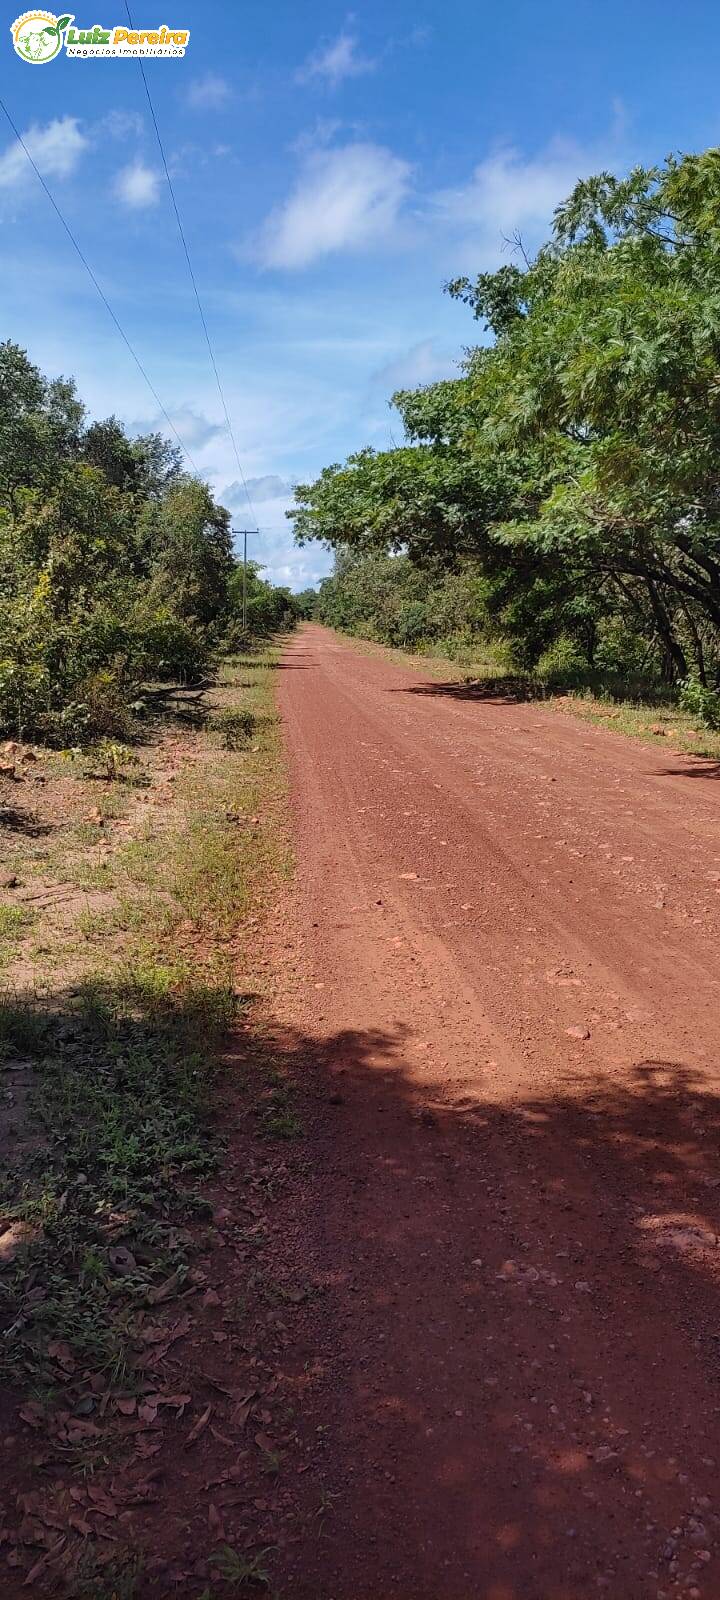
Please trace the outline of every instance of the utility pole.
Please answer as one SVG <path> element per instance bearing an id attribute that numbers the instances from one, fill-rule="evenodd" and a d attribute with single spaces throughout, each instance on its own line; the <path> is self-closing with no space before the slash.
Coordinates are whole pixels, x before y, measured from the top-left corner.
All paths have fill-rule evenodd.
<path id="1" fill-rule="evenodd" d="M 259 530 L 244 530 L 233 530 L 234 537 L 239 537 L 242 533 L 243 541 L 243 572 L 242 595 L 242 629 L 244 635 L 247 630 L 247 540 L 249 536 L 255 536 Z"/>

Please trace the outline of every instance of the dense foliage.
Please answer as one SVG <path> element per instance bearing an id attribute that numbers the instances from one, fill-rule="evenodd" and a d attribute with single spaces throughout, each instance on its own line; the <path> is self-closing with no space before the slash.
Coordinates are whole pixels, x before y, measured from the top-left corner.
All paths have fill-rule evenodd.
<path id="1" fill-rule="evenodd" d="M 7 341 L 0 350 L 0 729 L 18 736 L 29 732 L 64 744 L 94 734 L 125 732 L 129 703 L 144 678 L 197 680 L 238 614 L 237 572 L 227 511 L 217 505 L 206 483 L 182 471 L 179 451 L 157 434 L 130 439 L 115 418 L 89 424 L 72 381 L 47 381 L 19 347 Z M 289 592 L 275 590 L 252 571 L 251 625 L 261 632 L 295 619 Z"/>
<path id="2" fill-rule="evenodd" d="M 386 555 L 380 552 L 361 555 L 338 550 L 333 576 L 323 581 L 317 601 L 317 615 L 326 624 L 352 634 L 410 650 L 433 645 L 461 658 L 466 651 L 470 655 L 479 636 L 486 637 L 489 627 L 487 585 L 476 565 L 469 561 L 460 562 L 456 570 L 449 571 L 439 563 L 418 564 L 405 555 Z"/>
<path id="3" fill-rule="evenodd" d="M 491 342 L 470 351 L 460 378 L 392 397 L 404 421 L 407 443 L 389 452 L 362 451 L 297 490 L 294 518 L 297 540 L 322 539 L 341 557 L 320 604 L 344 626 L 402 642 L 433 635 L 432 616 L 459 585 L 466 598 L 461 626 L 502 642 L 518 665 L 532 667 L 549 653 L 581 667 L 650 672 L 712 688 L 720 674 L 720 150 L 711 150 L 651 169 L 638 168 L 622 181 L 607 173 L 581 182 L 556 213 L 552 238 L 533 260 L 447 285 L 483 323 Z M 367 610 L 368 587 L 376 583 L 376 610 Z"/>
<path id="4" fill-rule="evenodd" d="M 245 576 L 247 629 L 252 636 L 265 637 L 279 630 L 294 626 L 302 613 L 296 598 L 287 587 L 274 585 L 260 576 L 262 569 L 258 563 L 248 560 Z M 238 642 L 240 637 L 243 599 L 243 574 L 242 565 L 238 563 L 229 581 L 228 597 L 233 618 L 226 634 L 227 644 Z"/>

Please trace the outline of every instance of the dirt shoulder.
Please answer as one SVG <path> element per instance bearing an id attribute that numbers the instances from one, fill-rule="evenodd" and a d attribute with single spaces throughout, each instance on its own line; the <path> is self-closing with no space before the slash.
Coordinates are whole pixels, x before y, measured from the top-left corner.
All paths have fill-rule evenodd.
<path id="1" fill-rule="evenodd" d="M 0 1406 L 0 1557 L 3 1595 L 45 1593 L 100 1600 L 231 1594 L 269 1584 L 272 1554 L 295 1524 L 286 1464 L 296 1450 L 294 1415 L 304 1379 L 291 1355 L 293 1317 L 309 1291 L 297 1242 L 298 1195 L 304 1182 L 298 1119 L 282 1046 L 272 1032 L 272 946 L 290 870 L 285 771 L 273 691 L 278 652 L 268 649 L 231 662 L 201 691 L 157 691 L 136 744 L 65 758 L 19 746 L 5 748 L 0 793 L 3 857 L 0 899 L 0 1123 L 4 1172 L 0 1235 L 0 1301 L 3 1396 Z"/>

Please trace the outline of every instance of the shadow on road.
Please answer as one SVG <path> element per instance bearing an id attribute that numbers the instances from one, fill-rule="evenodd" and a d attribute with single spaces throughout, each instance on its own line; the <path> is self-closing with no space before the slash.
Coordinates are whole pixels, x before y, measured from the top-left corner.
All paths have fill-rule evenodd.
<path id="1" fill-rule="evenodd" d="M 406 1036 L 342 1032 L 317 1051 L 304 1037 L 286 1041 L 288 1066 L 314 1061 L 318 1113 L 312 1158 L 318 1181 L 315 1245 L 329 1289 L 309 1335 L 328 1375 L 306 1402 L 305 1425 L 324 1430 L 338 1502 L 321 1563 L 305 1548 L 287 1571 L 297 1600 L 365 1600 L 372 1595 L 530 1600 L 585 1600 L 594 1592 L 653 1597 L 670 1581 L 716 1580 L 701 1594 L 720 1593 L 717 1578 L 716 1464 L 720 1450 L 720 1258 L 720 1098 L 699 1074 L 677 1061 L 640 1060 L 622 1084 L 602 1076 L 507 1105 L 481 1093 L 454 1105 L 433 1096 L 431 1070 L 420 1093 L 408 1075 Z"/>
<path id="2" fill-rule="evenodd" d="M 720 760 L 697 757 L 689 757 L 693 765 L 678 767 L 669 767 L 664 769 L 662 776 L 674 776 L 686 778 L 720 779 Z"/>
<path id="3" fill-rule="evenodd" d="M 585 1600 L 596 1594 L 654 1598 L 665 1586 L 718 1594 L 717 1472 L 720 1394 L 720 1098 L 701 1075 L 679 1061 L 639 1060 L 622 1083 L 599 1075 L 505 1104 L 488 1088 L 450 1105 L 434 1084 L 431 1060 L 420 1088 L 408 1065 L 409 1030 L 343 1031 L 324 1041 L 284 1029 L 228 1041 L 226 1084 L 267 1057 L 294 1089 L 307 1129 L 296 1160 L 307 1175 L 302 1208 L 289 1216 L 314 1293 L 295 1311 L 288 1362 L 302 1369 L 302 1401 L 292 1419 L 306 1451 L 303 1474 L 270 1480 L 267 1496 L 300 1496 L 302 1532 L 276 1556 L 280 1590 L 302 1600 L 371 1600 L 396 1594 L 410 1600 Z M 65 1052 L 75 1068 L 85 1042 L 71 996 L 48 1004 L 20 995 L 3 1012 L 5 1050 L 52 1074 Z M 127 1059 L 204 1027 L 206 997 L 184 999 L 176 1016 L 172 995 L 146 1003 L 123 994 L 121 1048 L 109 1054 L 120 1083 Z M 207 1554 L 207 1509 L 200 1490 L 192 1535 L 199 1557 Z M 66 1223 L 47 1216 L 43 1259 Z M 129 1516 L 122 1537 L 134 1537 Z"/>
<path id="4" fill-rule="evenodd" d="M 547 697 L 548 692 L 542 686 L 520 676 L 499 676 L 477 680 L 459 681 L 455 680 L 441 681 L 426 681 L 393 689 L 393 693 L 413 694 L 426 697 L 449 697 L 457 700 L 515 704 Z"/>

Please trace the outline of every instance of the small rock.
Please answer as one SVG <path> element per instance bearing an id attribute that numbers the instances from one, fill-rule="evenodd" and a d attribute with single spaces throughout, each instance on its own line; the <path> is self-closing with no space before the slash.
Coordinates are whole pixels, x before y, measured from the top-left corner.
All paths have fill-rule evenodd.
<path id="1" fill-rule="evenodd" d="M 120 1245 L 108 1250 L 108 1257 L 116 1272 L 123 1275 L 137 1271 L 137 1263 L 135 1257 L 127 1247 Z"/>
<path id="2" fill-rule="evenodd" d="M 566 1035 L 573 1039 L 580 1041 L 584 1041 L 590 1038 L 590 1032 L 588 1029 L 578 1025 L 574 1025 L 565 1029 Z"/>
<path id="3" fill-rule="evenodd" d="M 14 1260 L 19 1250 L 31 1244 L 41 1237 L 42 1230 L 38 1227 L 22 1220 L 11 1222 L 0 1234 L 0 1267 L 10 1265 Z"/>

